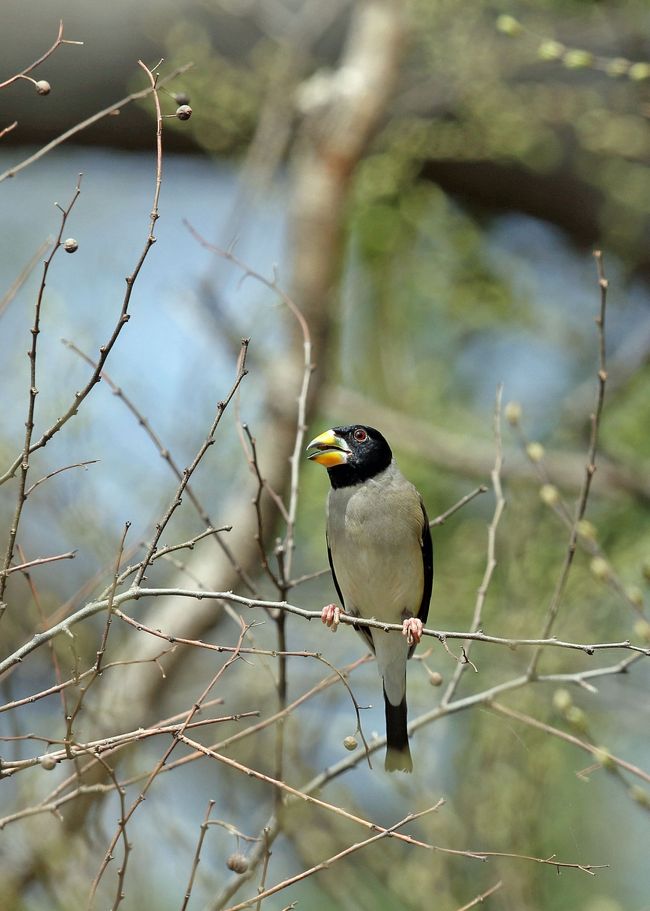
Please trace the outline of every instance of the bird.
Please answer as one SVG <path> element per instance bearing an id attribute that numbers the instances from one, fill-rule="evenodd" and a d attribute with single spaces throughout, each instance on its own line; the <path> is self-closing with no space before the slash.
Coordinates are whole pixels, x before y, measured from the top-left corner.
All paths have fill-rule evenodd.
<path id="1" fill-rule="evenodd" d="M 433 584 L 433 550 L 429 523 L 423 500 L 416 488 L 399 470 L 387 441 L 380 431 L 362 423 L 331 428 L 316 437 L 307 446 L 308 459 L 327 468 L 331 487 L 327 499 L 326 539 L 329 562 L 340 605 L 330 604 L 322 609 L 321 620 L 335 632 L 342 612 L 357 617 L 402 625 L 402 633 L 361 626 L 356 628 L 375 654 L 383 688 L 386 728 L 385 770 L 411 772 L 413 767 L 407 730 L 406 665 L 420 639 L 427 619 Z"/>

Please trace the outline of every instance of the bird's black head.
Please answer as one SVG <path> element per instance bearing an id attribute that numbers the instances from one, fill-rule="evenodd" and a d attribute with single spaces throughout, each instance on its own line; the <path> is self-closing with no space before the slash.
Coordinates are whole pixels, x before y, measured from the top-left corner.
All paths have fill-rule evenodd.
<path id="1" fill-rule="evenodd" d="M 366 425 L 355 424 L 332 428 L 313 439 L 307 448 L 315 450 L 308 456 L 310 460 L 318 462 L 327 468 L 332 487 L 337 488 L 359 484 L 383 471 L 391 464 L 392 452 L 388 443 L 379 431 Z"/>

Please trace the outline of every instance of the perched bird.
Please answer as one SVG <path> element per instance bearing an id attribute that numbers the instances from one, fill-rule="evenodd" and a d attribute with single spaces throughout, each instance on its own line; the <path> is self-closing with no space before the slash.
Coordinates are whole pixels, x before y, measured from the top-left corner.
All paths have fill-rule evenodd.
<path id="1" fill-rule="evenodd" d="M 322 612 L 322 621 L 336 631 L 342 609 L 350 615 L 390 623 L 403 623 L 402 633 L 367 627 L 357 628 L 376 656 L 379 673 L 383 681 L 387 741 L 385 770 L 413 771 L 407 732 L 406 663 L 420 640 L 428 612 L 433 580 L 432 542 L 427 514 L 418 491 L 401 473 L 395 462 L 389 444 L 378 430 L 362 424 L 331 428 L 317 437 L 308 445 L 309 459 L 326 466 L 331 484 L 327 504 L 327 541 L 329 562 L 341 605 L 327 605 Z"/>

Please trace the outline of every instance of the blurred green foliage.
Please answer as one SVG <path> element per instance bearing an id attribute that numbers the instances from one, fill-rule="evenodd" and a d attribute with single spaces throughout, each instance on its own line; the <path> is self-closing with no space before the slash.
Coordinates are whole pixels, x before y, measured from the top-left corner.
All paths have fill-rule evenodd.
<path id="1" fill-rule="evenodd" d="M 650 50 L 645 35 L 647 9 L 644 3 L 522 2 L 497 8 L 486 0 L 409 0 L 410 41 L 400 85 L 388 123 L 376 143 L 382 158 L 371 171 L 369 162 L 357 182 L 360 194 L 400 193 L 416 184 L 424 162 L 493 162 L 507 170 L 517 165 L 536 175 L 562 174 L 586 189 L 595 203 L 597 225 L 588 225 L 587 232 L 600 238 L 608 250 L 614 251 L 632 268 L 646 260 L 650 206 L 649 154 Z M 290 48 L 271 31 L 233 57 L 217 50 L 219 31 L 205 26 L 204 13 L 180 20 L 166 36 L 170 63 L 193 58 L 197 65 L 185 78 L 195 112 L 190 127 L 197 143 L 212 154 L 245 154 L 265 103 L 280 94 L 290 106 L 300 78 L 305 74 L 304 54 L 311 54 L 310 69 L 331 64 L 332 42 L 316 42 L 316 49 Z M 393 222 L 385 211 L 366 242 L 378 251 L 400 232 L 401 221 Z M 289 78 L 291 56 L 301 61 Z M 512 187 L 511 208 L 517 208 L 516 187 Z M 522 27 L 503 27 L 509 17 Z"/>

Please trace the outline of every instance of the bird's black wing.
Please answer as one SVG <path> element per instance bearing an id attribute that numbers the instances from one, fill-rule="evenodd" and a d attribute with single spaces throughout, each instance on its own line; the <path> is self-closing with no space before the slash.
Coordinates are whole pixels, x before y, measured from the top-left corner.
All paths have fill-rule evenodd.
<path id="1" fill-rule="evenodd" d="M 425 625 L 427 620 L 433 584 L 433 550 L 431 534 L 428 517 L 423 503 L 421 503 L 424 523 L 422 532 L 421 543 L 421 550 L 423 563 L 424 579 L 423 591 L 421 603 L 418 613 L 418 617 Z"/>
<path id="2" fill-rule="evenodd" d="M 332 557 L 328 536 L 326 535 L 328 559 L 334 584 L 339 598 L 341 610 L 345 612 L 345 605 L 343 596 L 337 579 Z M 357 627 L 355 623 L 355 628 L 374 653 L 374 646 L 370 630 L 366 627 Z"/>
<path id="3" fill-rule="evenodd" d="M 327 551 L 328 559 L 334 583 L 340 602 L 341 611 L 345 609 L 344 599 L 336 576 L 329 542 L 329 538 L 326 533 Z"/>

